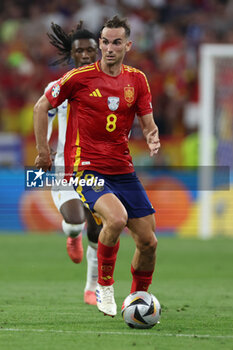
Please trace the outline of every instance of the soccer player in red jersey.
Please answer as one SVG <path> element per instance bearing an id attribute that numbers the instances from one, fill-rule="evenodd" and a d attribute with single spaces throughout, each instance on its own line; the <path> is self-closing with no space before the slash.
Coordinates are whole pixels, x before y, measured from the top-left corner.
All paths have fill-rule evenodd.
<path id="1" fill-rule="evenodd" d="M 118 251 L 120 234 L 126 225 L 136 244 L 136 249 L 132 260 L 131 271 L 133 277 L 131 292 L 142 290 L 147 291 L 151 283 L 155 264 L 157 240 L 155 234 L 155 224 L 154 211 L 142 186 L 136 175 L 128 147 L 128 137 L 135 115 L 140 119 L 140 124 L 148 145 L 151 157 L 157 153 L 160 146 L 158 130 L 153 118 L 150 89 L 146 77 L 141 71 L 123 64 L 124 55 L 130 50 L 132 43 L 129 39 L 130 29 L 126 20 L 115 16 L 106 22 L 102 30 L 99 44 L 102 55 L 101 60 L 93 64 L 70 71 L 66 74 L 39 99 L 34 109 L 34 123 L 38 154 L 36 161 L 36 167 L 46 170 L 51 166 L 51 159 L 46 138 L 47 130 L 47 112 L 67 99 L 69 103 L 69 115 L 66 138 L 65 153 L 65 163 L 67 167 L 72 167 L 79 181 L 76 189 L 85 205 L 102 221 L 103 227 L 99 236 L 97 255 L 98 259 L 98 283 L 96 291 L 98 309 L 109 316 L 116 316 L 117 308 L 114 297 L 113 278 L 114 269 Z"/>
<path id="2" fill-rule="evenodd" d="M 74 188 L 70 190 L 66 190 L 61 186 L 54 186 L 51 192 L 53 200 L 57 208 L 63 217 L 62 226 L 64 232 L 67 237 L 67 251 L 72 261 L 76 263 L 80 263 L 83 257 L 82 232 L 86 218 L 87 228 L 88 245 L 86 254 L 87 262 L 87 278 L 84 293 L 84 302 L 92 305 L 96 305 L 96 298 L 95 293 L 98 275 L 97 260 L 97 254 L 98 238 L 102 225 L 97 225 L 90 211 L 83 206 L 78 194 Z M 51 43 L 58 51 L 61 58 L 53 63 L 55 64 L 64 63 L 68 63 L 73 60 L 76 68 L 92 63 L 96 61 L 98 47 L 96 38 L 93 33 L 82 27 L 82 21 L 77 26 L 71 33 L 67 34 L 58 24 L 51 23 L 52 34 L 48 34 Z M 57 114 L 59 132 L 58 136 L 57 147 L 54 162 L 55 170 L 56 174 L 62 174 L 64 171 L 64 147 L 66 138 L 67 118 L 67 99 L 61 105 L 49 111 L 48 116 L 48 142 L 52 133 L 53 122 Z M 46 91 L 57 82 L 53 81 L 48 84 Z"/>

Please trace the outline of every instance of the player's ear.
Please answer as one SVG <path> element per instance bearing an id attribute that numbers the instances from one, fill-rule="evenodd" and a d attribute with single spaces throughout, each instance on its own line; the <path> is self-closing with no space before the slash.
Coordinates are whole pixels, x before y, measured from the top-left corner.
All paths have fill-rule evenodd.
<path id="1" fill-rule="evenodd" d="M 126 52 L 129 52 L 132 46 L 132 41 L 128 41 L 126 44 Z"/>

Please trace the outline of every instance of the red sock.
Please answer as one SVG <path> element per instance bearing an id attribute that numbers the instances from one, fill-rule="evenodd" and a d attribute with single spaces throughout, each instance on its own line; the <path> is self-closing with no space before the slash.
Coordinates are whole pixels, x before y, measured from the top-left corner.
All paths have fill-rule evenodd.
<path id="1" fill-rule="evenodd" d="M 133 278 L 130 294 L 136 291 L 147 291 L 149 287 L 149 286 L 152 282 L 153 271 L 136 271 L 133 267 L 131 264 L 131 271 Z"/>
<path id="2" fill-rule="evenodd" d="M 98 242 L 97 256 L 98 258 L 98 282 L 100 285 L 107 286 L 112 285 L 114 282 L 113 276 L 117 254 L 119 247 L 119 240 L 118 242 L 115 246 L 111 247 L 109 247 L 103 244 L 99 241 Z"/>

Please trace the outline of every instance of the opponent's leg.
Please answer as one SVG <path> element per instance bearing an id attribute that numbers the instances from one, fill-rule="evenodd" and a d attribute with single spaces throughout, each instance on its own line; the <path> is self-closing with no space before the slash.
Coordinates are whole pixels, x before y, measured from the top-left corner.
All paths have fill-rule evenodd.
<path id="1" fill-rule="evenodd" d="M 84 292 L 84 302 L 92 305 L 96 305 L 96 297 L 95 293 L 97 284 L 98 274 L 98 267 L 97 254 L 98 240 L 99 234 L 102 228 L 102 225 L 98 225 L 94 219 L 92 213 L 85 207 L 84 207 L 87 224 L 87 229 L 88 245 L 86 254 L 87 262 L 87 278 L 85 287 Z"/>
<path id="2" fill-rule="evenodd" d="M 63 203 L 60 208 L 60 211 L 64 219 L 62 223 L 63 230 L 67 237 L 67 252 L 71 259 L 75 263 L 79 263 L 82 261 L 83 257 L 82 235 L 81 231 L 83 230 L 85 223 L 84 224 L 85 219 L 83 205 L 79 199 L 72 199 Z"/>
<path id="3" fill-rule="evenodd" d="M 117 312 L 117 309 L 114 297 L 114 292 L 113 285 L 114 281 L 113 276 L 117 254 L 119 247 L 119 236 L 127 222 L 127 213 L 124 207 L 117 197 L 111 192 L 100 197 L 96 202 L 94 206 L 94 209 L 101 218 L 103 226 L 99 236 L 97 255 L 98 259 L 98 282 L 96 290 L 97 306 L 99 310 L 108 315 L 115 316 Z"/>
<path id="4" fill-rule="evenodd" d="M 89 244 L 87 248 L 86 256 L 87 262 L 87 272 L 86 283 L 84 291 L 84 302 L 91 305 L 95 305 L 97 304 L 96 300 L 96 296 L 95 294 L 97 283 L 98 275 L 98 271 L 97 250 L 97 245 L 96 243 L 95 247 Z"/>
<path id="5" fill-rule="evenodd" d="M 155 219 L 153 214 L 144 217 L 129 219 L 127 225 L 134 240 L 136 244 L 136 247 L 132 262 L 131 268 L 131 272 L 133 277 L 131 288 L 131 293 L 137 291 L 147 291 L 151 283 L 156 259 L 156 254 L 157 240 L 155 234 Z"/>

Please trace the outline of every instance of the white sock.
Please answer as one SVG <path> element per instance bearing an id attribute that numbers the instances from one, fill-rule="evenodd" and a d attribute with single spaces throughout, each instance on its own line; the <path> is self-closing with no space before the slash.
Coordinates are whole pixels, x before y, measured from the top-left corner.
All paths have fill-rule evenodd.
<path id="1" fill-rule="evenodd" d="M 87 279 L 85 288 L 85 292 L 87 290 L 91 291 L 95 291 L 97 285 L 98 273 L 98 268 L 97 253 L 97 249 L 93 248 L 92 246 L 88 245 L 87 252 L 86 251 L 87 265 Z"/>
<path id="2" fill-rule="evenodd" d="M 62 223 L 62 227 L 64 232 L 67 237 L 71 237 L 74 238 L 78 236 L 81 232 L 83 229 L 85 225 L 85 223 L 81 224 L 70 224 L 64 221 L 63 219 Z"/>

